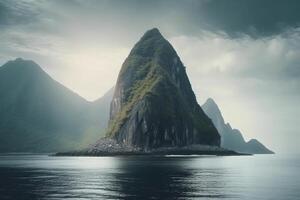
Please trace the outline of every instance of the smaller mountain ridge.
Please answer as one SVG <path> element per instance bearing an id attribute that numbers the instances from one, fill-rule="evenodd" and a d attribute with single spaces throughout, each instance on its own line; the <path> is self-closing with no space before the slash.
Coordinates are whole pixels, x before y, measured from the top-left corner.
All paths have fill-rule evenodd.
<path id="1" fill-rule="evenodd" d="M 40 66 L 33 61 L 17 58 L 17 59 L 9 61 L 0 67 L 0 152 L 50 152 L 71 150 L 88 145 L 101 135 L 101 131 L 106 127 L 107 119 L 103 118 L 103 122 L 101 119 L 102 109 L 106 116 L 109 112 L 109 108 L 103 109 L 104 105 L 101 101 L 93 102 L 89 102 L 51 78 Z"/>
<path id="2" fill-rule="evenodd" d="M 251 139 L 250 141 L 246 142 L 243 137 L 242 133 L 237 129 L 233 129 L 229 123 L 225 123 L 224 119 L 218 106 L 215 101 L 211 98 L 209 98 L 202 106 L 202 108 L 207 115 L 211 119 L 218 131 L 221 136 L 221 147 L 233 150 L 239 152 L 243 153 L 258 154 L 273 154 L 274 152 L 270 150 L 257 140 L 255 139 Z"/>

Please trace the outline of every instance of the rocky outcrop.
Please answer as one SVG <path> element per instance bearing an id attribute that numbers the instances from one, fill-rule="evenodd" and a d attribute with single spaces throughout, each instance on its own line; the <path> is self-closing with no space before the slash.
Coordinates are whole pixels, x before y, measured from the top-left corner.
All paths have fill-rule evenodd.
<path id="1" fill-rule="evenodd" d="M 161 34 L 157 29 L 153 29 L 146 32 L 137 44 L 133 48 L 123 64 L 120 72 L 118 78 L 111 104 L 109 125 L 107 133 L 107 137 L 115 140 L 119 143 L 140 148 L 146 150 L 162 147 L 175 146 L 183 146 L 197 144 L 220 146 L 220 137 L 211 120 L 205 114 L 197 102 L 186 73 L 185 68 L 176 52 L 171 45 Z"/>
<path id="2" fill-rule="evenodd" d="M 225 123 L 223 117 L 219 108 L 213 99 L 209 98 L 202 106 L 202 108 L 207 115 L 211 118 L 214 124 L 221 136 L 221 147 L 222 147 L 243 153 L 258 154 L 271 154 L 275 152 L 273 152 L 267 148 L 257 140 L 255 139 L 251 139 L 250 141 L 246 142 L 243 137 L 241 132 L 237 129 L 233 129 L 229 123 Z"/>

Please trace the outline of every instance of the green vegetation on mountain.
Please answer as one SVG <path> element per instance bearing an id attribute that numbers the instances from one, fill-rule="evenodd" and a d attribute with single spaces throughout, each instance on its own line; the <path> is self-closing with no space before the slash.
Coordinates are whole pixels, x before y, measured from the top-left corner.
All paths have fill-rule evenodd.
<path id="1" fill-rule="evenodd" d="M 176 52 L 171 45 L 160 33 L 157 29 L 152 29 L 145 33 L 138 43 L 136 44 L 123 64 L 119 75 L 113 99 L 111 105 L 111 113 L 109 127 L 107 133 L 107 137 L 115 138 L 116 140 L 127 144 L 144 148 L 153 148 L 161 146 L 179 146 L 191 144 L 204 144 L 219 145 L 219 136 L 210 119 L 206 116 L 197 102 L 186 74 L 185 68 L 181 62 Z"/>

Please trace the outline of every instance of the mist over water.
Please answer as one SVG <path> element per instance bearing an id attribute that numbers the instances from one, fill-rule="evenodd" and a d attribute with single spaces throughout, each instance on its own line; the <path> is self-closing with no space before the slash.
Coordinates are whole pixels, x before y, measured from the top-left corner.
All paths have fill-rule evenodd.
<path id="1" fill-rule="evenodd" d="M 209 156 L 181 157 L 50 157 L 46 155 L 23 155 L 1 154 L 0 159 L 0 199 L 202 199 L 297 199 L 300 195 L 299 187 L 300 183 L 300 176 L 298 172 L 300 165 L 300 157 L 274 155 L 225 157 Z"/>

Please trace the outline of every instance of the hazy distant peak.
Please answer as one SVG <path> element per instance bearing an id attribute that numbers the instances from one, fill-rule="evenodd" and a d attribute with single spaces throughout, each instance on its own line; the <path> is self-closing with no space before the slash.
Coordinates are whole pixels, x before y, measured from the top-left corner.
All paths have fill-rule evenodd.
<path id="1" fill-rule="evenodd" d="M 208 98 L 204 104 L 207 104 L 207 106 L 218 108 L 217 104 L 215 102 L 212 98 Z"/>
<path id="2" fill-rule="evenodd" d="M 241 132 L 237 129 L 233 129 L 229 123 L 225 123 L 220 110 L 216 103 L 215 102 L 212 98 L 208 98 L 202 107 L 204 111 L 212 120 L 218 131 L 222 137 L 221 140 L 222 138 L 221 146 L 230 149 L 240 152 L 252 153 L 256 154 L 261 153 L 275 153 L 268 149 L 261 143 L 257 140 L 256 139 L 252 139 L 246 143 Z"/>
<path id="3" fill-rule="evenodd" d="M 114 86 L 108 90 L 104 95 L 94 101 L 93 102 L 97 104 L 98 103 L 106 102 L 105 103 L 108 101 L 109 103 L 112 99 L 114 94 L 115 86 Z"/>
<path id="4" fill-rule="evenodd" d="M 16 60 L 12 60 L 8 61 L 8 63 L 23 64 L 34 65 L 38 66 L 33 60 L 29 60 L 25 59 L 19 57 L 19 58 L 14 59 Z"/>
<path id="5" fill-rule="evenodd" d="M 214 113 L 214 116 L 218 118 L 222 121 L 224 122 L 223 117 L 220 110 L 218 106 L 212 98 L 208 98 L 204 104 L 203 103 L 202 107 L 206 113 L 208 112 L 210 113 Z"/>
<path id="6" fill-rule="evenodd" d="M 260 144 L 260 142 L 256 139 L 250 139 L 247 143 Z"/>
<path id="7" fill-rule="evenodd" d="M 24 61 L 24 59 L 19 57 L 20 58 L 17 58 L 13 61 L 19 62 Z"/>
<path id="8" fill-rule="evenodd" d="M 252 139 L 250 140 L 246 143 L 247 145 L 248 151 L 253 151 L 255 153 L 263 153 L 274 154 L 274 152 L 270 150 L 257 140 L 256 139 Z"/>
<path id="9" fill-rule="evenodd" d="M 37 70 L 42 71 L 41 67 L 38 64 L 31 60 L 26 60 L 22 58 L 16 58 L 15 60 L 11 60 L 5 63 L 1 68 L 4 69 L 9 69 L 16 68 L 24 70 L 24 69 L 27 70 L 25 69 L 32 70 Z"/>
<path id="10" fill-rule="evenodd" d="M 115 86 L 112 87 L 101 97 L 99 99 L 103 98 L 107 98 L 108 97 L 112 99 L 113 94 L 114 92 Z"/>

